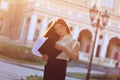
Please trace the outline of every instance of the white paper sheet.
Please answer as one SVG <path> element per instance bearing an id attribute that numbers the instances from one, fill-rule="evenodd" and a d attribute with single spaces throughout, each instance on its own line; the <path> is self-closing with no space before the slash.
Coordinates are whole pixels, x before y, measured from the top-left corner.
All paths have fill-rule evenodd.
<path id="1" fill-rule="evenodd" d="M 35 43 L 32 49 L 32 53 L 37 56 L 41 56 L 40 57 L 42 56 L 40 52 L 38 50 L 43 44 L 47 39 L 48 38 L 40 37 Z"/>

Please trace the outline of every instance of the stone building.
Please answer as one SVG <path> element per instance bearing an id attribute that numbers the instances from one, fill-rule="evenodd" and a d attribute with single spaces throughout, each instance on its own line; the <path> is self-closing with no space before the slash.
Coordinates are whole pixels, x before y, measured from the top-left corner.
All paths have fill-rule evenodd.
<path id="1" fill-rule="evenodd" d="M 25 1 L 23 0 L 0 0 L 0 24 L 1 22 L 0 29 L 0 36 L 5 39 L 15 39 L 19 38 L 19 35 L 21 31 L 21 29 L 20 29 L 22 24 L 23 16 L 25 5 Z"/>
<path id="2" fill-rule="evenodd" d="M 2 6 L 0 9 L 0 19 L 2 21 L 4 21 L 4 25 L 0 26 L 0 36 L 8 37 L 7 38 L 9 39 L 7 41 L 11 43 L 16 43 L 20 45 L 24 45 L 30 47 L 32 47 L 35 42 L 44 32 L 53 20 L 58 17 L 61 17 L 65 19 L 69 26 L 75 39 L 79 40 L 81 45 L 80 44 L 79 56 L 81 61 L 89 62 L 92 51 L 93 44 L 95 37 L 95 32 L 96 28 L 91 26 L 89 15 L 89 8 L 96 4 L 97 8 L 101 11 L 103 11 L 107 9 L 110 13 L 110 18 L 108 24 L 103 31 L 99 30 L 98 31 L 98 32 L 94 49 L 93 57 L 94 56 L 93 60 L 93 64 L 101 65 L 103 66 L 114 67 L 116 62 L 120 59 L 120 22 L 119 24 L 120 18 L 120 0 L 1 0 L 1 4 L 6 1 L 7 6 L 10 6 L 6 8 L 8 9 L 2 9 Z M 2 20 L 5 19 L 6 21 Z"/>

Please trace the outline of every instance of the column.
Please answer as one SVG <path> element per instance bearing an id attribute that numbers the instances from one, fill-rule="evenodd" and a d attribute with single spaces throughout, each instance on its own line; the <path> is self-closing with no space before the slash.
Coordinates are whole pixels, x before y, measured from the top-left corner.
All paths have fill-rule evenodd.
<path id="1" fill-rule="evenodd" d="M 28 40 L 32 41 L 34 37 L 35 29 L 36 24 L 37 20 L 37 15 L 33 14 L 31 17 L 31 19 L 28 32 L 27 36 L 27 40 Z"/>
<path id="2" fill-rule="evenodd" d="M 120 4 L 119 6 L 120 1 L 118 0 L 117 1 L 118 8 L 117 9 L 118 13 L 116 14 L 120 15 Z"/>
<path id="3" fill-rule="evenodd" d="M 104 42 L 101 47 L 100 56 L 100 57 L 105 58 L 107 49 L 109 42 L 109 38 L 107 33 L 105 36 Z"/>
<path id="4" fill-rule="evenodd" d="M 39 37 L 41 37 L 44 33 L 46 29 L 48 26 L 47 27 L 48 22 L 47 24 L 47 18 L 45 18 L 42 20 L 42 24 L 41 22 L 42 26 L 41 25 L 40 29 Z"/>
<path id="5" fill-rule="evenodd" d="M 101 8 L 101 1 L 103 0 L 97 0 L 96 5 L 97 7 Z"/>
<path id="6" fill-rule="evenodd" d="M 73 34 L 73 38 L 77 40 L 79 36 L 79 31 L 80 33 L 79 28 L 78 26 L 75 26 L 73 29 L 72 33 L 73 32 L 72 36 Z"/>
<path id="7" fill-rule="evenodd" d="M 96 5 L 95 1 L 96 0 L 90 0 L 90 4 L 91 8 L 95 3 Z"/>
<path id="8" fill-rule="evenodd" d="M 96 41 L 95 44 L 94 49 L 95 47 L 94 52 L 94 54 L 93 54 L 95 57 L 98 45 L 99 33 L 97 33 Z"/>
<path id="9" fill-rule="evenodd" d="M 26 22 L 27 19 L 25 17 L 22 25 L 20 36 L 19 38 L 22 42 L 24 34 L 24 33 Z"/>

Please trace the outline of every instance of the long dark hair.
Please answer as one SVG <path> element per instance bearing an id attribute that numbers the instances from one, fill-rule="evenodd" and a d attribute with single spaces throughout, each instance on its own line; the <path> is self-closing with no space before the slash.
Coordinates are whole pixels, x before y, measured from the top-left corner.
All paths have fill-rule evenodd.
<path id="1" fill-rule="evenodd" d="M 70 30 L 67 24 L 62 18 L 57 18 L 59 19 L 54 20 L 50 26 L 46 31 L 44 35 L 44 37 L 46 37 L 56 42 L 60 37 L 56 32 L 54 28 L 55 25 L 57 24 L 61 24 L 66 27 L 68 28 L 66 28 L 69 35 L 70 33 L 71 35 Z"/>

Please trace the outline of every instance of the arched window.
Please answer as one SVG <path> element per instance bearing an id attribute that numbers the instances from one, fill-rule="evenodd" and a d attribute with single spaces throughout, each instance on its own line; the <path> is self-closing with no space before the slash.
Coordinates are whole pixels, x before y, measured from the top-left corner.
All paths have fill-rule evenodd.
<path id="1" fill-rule="evenodd" d="M 80 43 L 80 51 L 82 52 L 89 53 L 90 51 L 91 45 L 91 41 L 92 35 L 90 31 L 86 29 L 84 30 L 82 30 L 79 34 L 78 40 Z"/>

